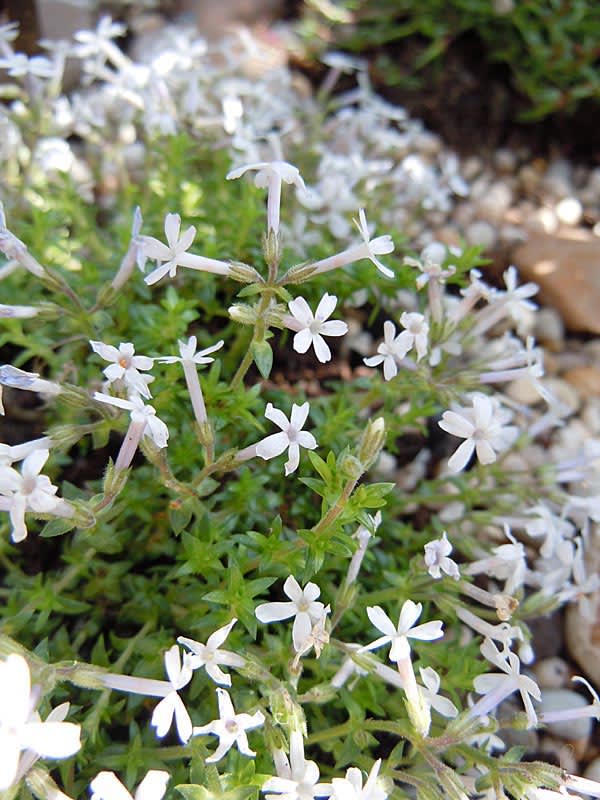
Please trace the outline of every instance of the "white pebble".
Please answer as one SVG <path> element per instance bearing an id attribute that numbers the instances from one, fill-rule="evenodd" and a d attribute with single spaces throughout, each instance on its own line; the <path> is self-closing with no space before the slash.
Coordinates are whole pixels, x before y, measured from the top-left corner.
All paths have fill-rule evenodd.
<path id="1" fill-rule="evenodd" d="M 566 662 L 562 659 L 558 657 L 550 657 L 540 661 L 533 668 L 537 681 L 542 689 L 559 689 L 565 687 L 569 679 L 569 668 Z"/>
<path id="2" fill-rule="evenodd" d="M 590 780 L 600 781 L 600 757 L 597 757 L 590 762 L 586 768 L 583 774 L 584 777 Z"/>
<path id="3" fill-rule="evenodd" d="M 583 211 L 581 204 L 575 197 L 570 196 L 563 199 L 555 206 L 555 213 L 559 220 L 565 225 L 574 226 L 578 225 L 582 219 Z"/>
<path id="4" fill-rule="evenodd" d="M 555 345 L 561 345 L 564 340 L 565 329 L 561 315 L 553 308 L 546 307 L 538 310 L 536 314 L 534 333 L 537 339 L 543 343 Z"/>
<path id="5" fill-rule="evenodd" d="M 481 220 L 475 220 L 466 227 L 465 234 L 465 238 L 469 244 L 481 246 L 488 251 L 493 248 L 497 241 L 497 236 L 495 228 L 488 222 Z"/>

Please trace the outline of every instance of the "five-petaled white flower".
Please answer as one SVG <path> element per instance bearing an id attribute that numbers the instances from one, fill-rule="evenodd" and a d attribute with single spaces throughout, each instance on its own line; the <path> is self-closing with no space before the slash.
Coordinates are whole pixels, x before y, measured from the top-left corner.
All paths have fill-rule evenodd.
<path id="1" fill-rule="evenodd" d="M 425 544 L 424 548 L 425 552 L 425 563 L 431 576 L 436 579 L 441 578 L 442 571 L 457 581 L 460 577 L 458 565 L 449 557 L 453 548 L 447 537 L 446 531 L 444 531 L 441 539 L 433 540 Z"/>
<path id="2" fill-rule="evenodd" d="M 396 341 L 398 350 L 403 358 L 414 347 L 417 353 L 417 361 L 419 361 L 427 354 L 428 344 L 429 326 L 424 316 L 421 314 L 413 312 L 403 312 L 400 318 L 400 323 L 406 329 L 399 334 Z"/>
<path id="3" fill-rule="evenodd" d="M 296 652 L 300 652 L 311 633 L 313 624 L 324 618 L 324 604 L 316 599 L 320 596 L 320 588 L 315 584 L 310 582 L 302 589 L 294 577 L 290 575 L 286 580 L 283 587 L 284 592 L 291 601 L 283 602 L 271 602 L 258 605 L 254 613 L 259 621 L 265 623 L 275 622 L 294 617 L 294 621 L 292 633 L 293 642 Z"/>
<path id="4" fill-rule="evenodd" d="M 287 316 L 283 319 L 287 327 L 296 332 L 293 342 L 295 352 L 306 353 L 312 344 L 318 360 L 323 363 L 328 362 L 331 358 L 331 351 L 322 336 L 342 336 L 347 333 L 348 327 L 345 322 L 336 320 L 328 320 L 337 305 L 337 296 L 325 293 L 320 301 L 314 314 L 305 299 L 301 297 L 289 301 L 288 306 L 292 316 Z"/>
<path id="5" fill-rule="evenodd" d="M 366 255 L 382 274 L 390 278 L 394 278 L 394 272 L 387 267 L 377 259 L 376 255 L 386 255 L 394 251 L 394 245 L 390 235 L 384 235 L 371 239 L 370 233 L 364 209 L 359 210 L 359 220 L 354 220 L 356 226 L 363 239 L 363 240 L 369 255 Z"/>
<path id="6" fill-rule="evenodd" d="M 182 661 L 179 648 L 175 643 L 164 655 L 165 667 L 172 689 L 158 704 L 155 708 L 151 720 L 151 725 L 156 728 L 156 735 L 160 738 L 164 737 L 171 727 L 174 715 L 179 738 L 185 744 L 192 734 L 192 722 L 188 712 L 177 692 L 189 683 L 193 673 L 189 661 L 189 655 L 185 654 Z"/>
<path id="7" fill-rule="evenodd" d="M 419 686 L 419 690 L 426 703 L 443 716 L 449 718 L 453 718 L 457 716 L 459 712 L 455 705 L 449 699 L 438 694 L 441 683 L 439 675 L 433 668 L 429 667 L 424 668 L 420 667 L 419 670 L 423 686 Z"/>
<path id="8" fill-rule="evenodd" d="M 354 220 L 363 240 L 361 244 L 355 245 L 337 254 L 318 261 L 312 264 L 310 274 L 314 276 L 342 267 L 359 260 L 368 259 L 385 275 L 390 278 L 394 277 L 394 273 L 377 259 L 376 255 L 389 254 L 394 250 L 394 245 L 390 235 L 384 235 L 371 239 L 364 209 L 359 209 L 359 220 Z"/>
<path id="9" fill-rule="evenodd" d="M 485 715 L 516 690 L 520 692 L 526 711 L 529 727 L 535 727 L 537 723 L 537 716 L 531 700 L 532 696 L 536 701 L 541 701 L 541 691 L 533 679 L 520 673 L 520 662 L 517 655 L 505 649 L 501 653 L 491 639 L 486 638 L 480 649 L 482 654 L 486 659 L 499 668 L 501 672 L 479 675 L 473 680 L 476 693 L 484 695 L 470 710 L 470 716 Z"/>
<path id="10" fill-rule="evenodd" d="M 269 436 L 253 446 L 257 455 L 265 460 L 278 456 L 288 449 L 288 460 L 285 464 L 285 475 L 289 475 L 296 470 L 299 464 L 300 446 L 311 450 L 317 448 L 317 443 L 312 433 L 302 430 L 308 416 L 310 408 L 310 403 L 306 402 L 300 406 L 293 404 L 289 421 L 281 410 L 275 408 L 272 404 L 268 403 L 265 412 L 265 417 L 281 428 L 281 432 Z"/>
<path id="11" fill-rule="evenodd" d="M 145 356 L 135 355 L 134 344 L 121 342 L 118 348 L 99 341 L 90 341 L 91 348 L 105 360 L 111 362 L 103 371 L 110 385 L 119 380 L 124 382 L 129 395 L 137 393 L 149 399 L 151 395 L 148 389 L 148 383 L 154 378 L 140 374 L 140 370 L 146 371 L 152 368 L 155 359 Z"/>
<path id="12" fill-rule="evenodd" d="M 472 408 L 459 407 L 455 410 L 445 411 L 438 425 L 448 433 L 465 439 L 448 461 L 449 470 L 456 472 L 463 470 L 475 451 L 479 462 L 487 465 L 497 460 L 497 453 L 509 447 L 518 435 L 518 427 L 506 424 L 512 416 L 508 409 L 502 409 L 496 399 L 477 393 L 472 396 Z"/>
<path id="13" fill-rule="evenodd" d="M 98 392 L 94 392 L 94 399 L 130 411 L 131 422 L 143 424 L 143 435 L 148 436 L 158 448 L 166 448 L 169 435 L 168 429 L 165 423 L 156 416 L 156 411 L 153 406 L 144 403 L 141 397 L 135 395 L 127 400 Z"/>
<path id="14" fill-rule="evenodd" d="M 332 784 L 333 791 L 331 796 L 336 800 L 385 800 L 387 793 L 378 777 L 382 759 L 378 759 L 373 765 L 363 786 L 363 775 L 360 769 L 353 767 L 347 769 L 345 778 L 332 778 Z"/>
<path id="15" fill-rule="evenodd" d="M 290 733 L 290 750 L 289 761 L 286 754 L 281 750 L 275 751 L 275 762 L 278 775 L 268 779 L 262 786 L 262 792 L 273 792 L 277 794 L 266 794 L 266 800 L 311 800 L 315 797 L 329 797 L 334 789 L 330 784 L 319 783 L 320 772 L 316 762 L 305 759 L 303 737 L 299 731 L 295 730 Z"/>
<path id="16" fill-rule="evenodd" d="M 170 277 L 175 277 L 178 266 L 224 275 L 228 275 L 230 271 L 230 265 L 221 261 L 193 254 L 187 252 L 193 242 L 196 231 L 195 226 L 191 226 L 180 236 L 181 219 L 179 214 L 168 213 L 165 218 L 164 229 L 168 244 L 166 245 L 154 237 L 146 236 L 140 236 L 143 248 L 144 255 L 161 263 L 144 279 L 146 284 L 151 285 L 157 282 L 168 273 Z"/>
<path id="17" fill-rule="evenodd" d="M 242 657 L 229 651 L 220 649 L 238 619 L 234 618 L 226 625 L 218 629 L 208 637 L 206 644 L 181 636 L 176 640 L 181 644 L 189 649 L 190 653 L 187 663 L 193 670 L 205 667 L 206 671 L 215 683 L 231 687 L 231 676 L 219 669 L 219 664 L 234 667 L 243 667 L 245 662 Z"/>
<path id="18" fill-rule="evenodd" d="M 236 714 L 230 696 L 226 690 L 217 687 L 217 693 L 219 712 L 219 719 L 202 726 L 193 728 L 193 735 L 213 734 L 219 737 L 219 745 L 213 755 L 206 759 L 206 763 L 214 763 L 220 760 L 231 748 L 235 743 L 240 753 L 253 758 L 257 753 L 250 749 L 246 732 L 262 725 L 265 719 L 264 714 L 259 710 L 252 714 L 244 713 Z"/>
<path id="19" fill-rule="evenodd" d="M 422 603 L 415 604 L 411 599 L 405 601 L 402 607 L 397 628 L 380 606 L 367 607 L 367 614 L 372 624 L 385 635 L 364 647 L 360 651 L 368 651 L 376 649 L 390 642 L 391 646 L 389 656 L 390 660 L 397 662 L 409 658 L 410 652 L 410 638 L 426 641 L 430 641 L 443 637 L 442 622 L 438 620 L 431 621 L 414 627 L 415 623 L 421 614 L 422 610 Z"/>
<path id="20" fill-rule="evenodd" d="M 259 162 L 246 165 L 230 171 L 226 176 L 227 180 L 239 178 L 248 171 L 253 170 L 258 171 L 253 181 L 258 188 L 268 188 L 267 228 L 275 233 L 279 232 L 281 192 L 282 182 L 293 184 L 302 191 L 307 190 L 297 167 L 283 161 L 273 161 L 271 162 Z"/>
<path id="21" fill-rule="evenodd" d="M 45 758 L 65 758 L 74 754 L 80 749 L 80 725 L 56 720 L 57 716 L 42 722 L 34 709 L 38 696 L 37 690 L 31 688 L 29 665 L 20 654 L 11 654 L 4 661 L 0 661 L 0 792 L 8 789 L 19 775 L 21 752 L 28 751 Z M 34 763 L 35 759 L 31 759 L 30 764 Z"/>
<path id="22" fill-rule="evenodd" d="M 388 320 L 384 324 L 384 341 L 378 345 L 376 356 L 364 358 L 365 365 L 373 367 L 383 363 L 384 380 L 388 381 L 394 378 L 398 372 L 398 363 L 405 357 L 407 350 L 404 349 L 404 343 L 399 340 L 402 334 L 396 335 L 396 329 L 394 323 Z"/>
<path id="23" fill-rule="evenodd" d="M 110 771 L 101 771 L 90 784 L 91 794 L 91 800 L 161 800 L 165 793 L 170 776 L 168 772 L 161 770 L 149 770 L 144 778 L 140 783 L 133 796 L 130 793 L 114 773 Z"/>
<path id="24" fill-rule="evenodd" d="M 25 522 L 25 512 L 52 513 L 64 506 L 65 512 L 69 506 L 66 502 L 56 497 L 57 487 L 53 485 L 48 477 L 39 473 L 48 458 L 50 450 L 40 449 L 32 452 L 23 459 L 20 473 L 12 467 L 4 464 L 0 469 L 0 494 L 8 498 L 8 508 L 12 526 L 11 540 L 18 543 L 27 537 L 27 530 Z"/>

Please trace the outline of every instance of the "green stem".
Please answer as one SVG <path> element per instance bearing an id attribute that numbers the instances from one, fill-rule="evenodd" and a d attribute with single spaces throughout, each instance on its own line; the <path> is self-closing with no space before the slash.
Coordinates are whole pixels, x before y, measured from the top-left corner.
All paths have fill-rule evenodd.
<path id="1" fill-rule="evenodd" d="M 331 525 L 343 511 L 345 505 L 358 482 L 359 477 L 349 479 L 345 485 L 340 495 L 335 503 L 321 519 L 311 530 L 317 538 L 321 538 L 323 534 Z"/>
<path id="2" fill-rule="evenodd" d="M 274 293 L 273 290 L 267 290 L 262 293 L 260 301 L 256 310 L 257 318 L 252 337 L 247 350 L 230 384 L 230 388 L 233 392 L 238 389 L 242 383 L 246 374 L 252 363 L 254 358 L 253 345 L 256 341 L 262 341 L 267 330 L 264 325 L 262 317 L 269 305 L 272 297 Z"/>

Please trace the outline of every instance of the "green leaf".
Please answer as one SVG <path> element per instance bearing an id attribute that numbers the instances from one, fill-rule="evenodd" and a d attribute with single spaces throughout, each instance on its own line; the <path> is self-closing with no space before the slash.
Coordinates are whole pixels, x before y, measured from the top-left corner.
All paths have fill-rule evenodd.
<path id="1" fill-rule="evenodd" d="M 76 525 L 72 520 L 64 519 L 55 519 L 47 522 L 42 529 L 39 535 L 44 538 L 50 538 L 60 536 L 74 529 Z"/>
<path id="2" fill-rule="evenodd" d="M 272 349 L 268 342 L 263 340 L 263 341 L 254 342 L 252 348 L 254 360 L 259 371 L 263 378 L 267 379 L 269 376 L 272 368 L 273 360 L 273 354 Z"/>

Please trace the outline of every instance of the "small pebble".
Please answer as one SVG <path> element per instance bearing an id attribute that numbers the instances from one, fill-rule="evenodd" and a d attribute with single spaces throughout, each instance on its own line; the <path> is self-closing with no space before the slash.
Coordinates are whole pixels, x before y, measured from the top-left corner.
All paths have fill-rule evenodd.
<path id="1" fill-rule="evenodd" d="M 517 157 L 514 151 L 502 148 L 496 151 L 494 158 L 495 165 L 500 172 L 511 173 L 515 173 L 517 166 Z"/>
<path id="2" fill-rule="evenodd" d="M 586 768 L 583 774 L 584 777 L 591 780 L 600 781 L 600 757 L 597 757 L 590 762 Z"/>
<path id="3" fill-rule="evenodd" d="M 540 753 L 554 756 L 554 761 L 563 769 L 567 772 L 574 774 L 578 774 L 578 761 L 573 751 L 572 746 L 547 735 L 543 735 L 540 739 L 539 749 Z"/>
<path id="4" fill-rule="evenodd" d="M 561 657 L 551 657 L 542 660 L 536 664 L 533 668 L 539 686 L 543 689 L 557 689 L 564 688 L 568 682 L 570 672 L 567 664 Z"/>
<path id="5" fill-rule="evenodd" d="M 592 435 L 596 436 L 600 435 L 600 397 L 595 397 L 589 399 L 585 405 L 581 415 L 582 420 Z"/>
<path id="6" fill-rule="evenodd" d="M 492 250 L 497 241 L 497 236 L 495 228 L 488 222 L 481 220 L 475 220 L 469 224 L 465 230 L 465 239 L 471 245 L 477 245 L 482 247 L 486 250 Z"/>
<path id="7" fill-rule="evenodd" d="M 472 181 L 482 172 L 483 166 L 482 160 L 476 156 L 471 156 L 464 160 L 461 166 L 461 173 L 466 180 Z"/>
<path id="8" fill-rule="evenodd" d="M 531 222 L 534 227 L 547 233 L 552 234 L 556 232 L 559 226 L 559 220 L 554 210 L 544 207 L 536 210 L 531 218 Z"/>
<path id="9" fill-rule="evenodd" d="M 541 379 L 541 383 L 560 401 L 565 404 L 571 413 L 575 413 L 579 409 L 581 402 L 577 391 L 567 382 L 559 378 L 551 377 Z"/>
<path id="10" fill-rule="evenodd" d="M 555 207 L 555 212 L 558 219 L 565 225 L 574 226 L 578 225 L 581 221 L 583 214 L 582 206 L 578 199 L 572 196 L 562 199 Z"/>
<path id="11" fill-rule="evenodd" d="M 581 694 L 570 689 L 548 689 L 542 692 L 542 701 L 536 706 L 537 712 L 567 711 L 588 706 L 590 701 Z M 589 716 L 565 721 L 547 723 L 547 730 L 552 734 L 568 741 L 588 739 L 591 734 L 592 726 L 592 721 Z"/>
<path id="12" fill-rule="evenodd" d="M 576 388 L 580 396 L 585 399 L 600 396 L 600 369 L 595 367 L 581 366 L 572 369 L 564 373 L 563 378 Z"/>
<path id="13" fill-rule="evenodd" d="M 511 382 L 506 389 L 506 394 L 513 400 L 527 406 L 534 405 L 541 401 L 541 397 L 532 381 L 527 377 L 522 377 Z"/>
<path id="14" fill-rule="evenodd" d="M 501 219 L 513 202 L 513 194 L 512 190 L 506 181 L 498 181 L 489 185 L 489 190 L 481 198 L 479 204 L 479 211 L 481 215 L 493 220 Z"/>
<path id="15" fill-rule="evenodd" d="M 563 346 L 565 330 L 563 321 L 561 316 L 554 308 L 548 307 L 542 307 L 537 313 L 535 319 L 534 335 L 539 342 L 555 350 L 559 350 Z"/>

